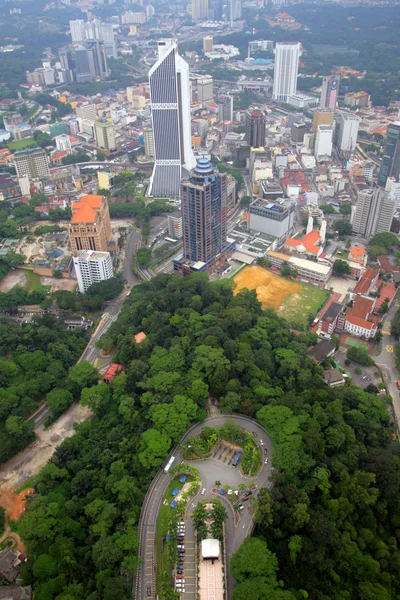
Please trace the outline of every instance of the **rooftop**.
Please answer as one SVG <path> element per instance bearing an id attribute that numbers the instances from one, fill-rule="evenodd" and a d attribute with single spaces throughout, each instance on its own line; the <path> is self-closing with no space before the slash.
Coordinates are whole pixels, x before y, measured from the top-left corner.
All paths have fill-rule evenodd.
<path id="1" fill-rule="evenodd" d="M 101 204 L 102 200 L 102 196 L 98 195 L 85 195 L 77 202 L 73 203 L 71 207 L 73 214 L 71 219 L 71 223 L 91 223 L 95 221 L 98 209 L 100 209 Z"/>
<path id="2" fill-rule="evenodd" d="M 371 268 L 367 268 L 359 281 L 354 289 L 354 294 L 367 294 L 369 291 L 373 281 L 378 275 L 378 270 Z"/>
<path id="3" fill-rule="evenodd" d="M 286 239 L 285 245 L 292 248 L 298 248 L 301 246 L 303 246 L 306 252 L 317 255 L 321 248 L 321 247 L 316 245 L 320 238 L 320 233 L 316 228 L 303 237 L 302 239 L 290 238 Z"/>

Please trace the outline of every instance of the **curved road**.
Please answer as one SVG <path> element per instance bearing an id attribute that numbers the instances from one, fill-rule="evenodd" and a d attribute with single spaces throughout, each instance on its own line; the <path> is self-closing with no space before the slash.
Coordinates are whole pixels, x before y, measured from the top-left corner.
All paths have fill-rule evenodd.
<path id="1" fill-rule="evenodd" d="M 156 598 L 156 522 L 160 506 L 171 478 L 170 474 L 165 474 L 162 468 L 156 476 L 150 486 L 143 505 L 139 526 L 140 539 L 139 548 L 139 555 L 143 564 L 137 570 L 135 586 L 135 600 L 147 600 Z M 204 496 L 198 495 L 191 503 L 190 510 L 195 507 L 198 501 L 211 496 L 210 491 L 216 480 L 221 480 L 222 484 L 227 483 L 237 485 L 238 480 L 246 481 L 237 469 L 211 458 L 204 461 L 186 461 L 196 466 L 199 471 L 203 486 L 207 490 Z M 182 438 L 181 443 L 193 435 L 198 435 L 204 426 L 221 426 L 228 420 L 233 422 L 249 432 L 256 432 L 258 440 L 262 439 L 270 460 L 272 453 L 272 442 L 263 428 L 255 420 L 239 415 L 226 415 L 207 418 L 204 422 L 193 425 Z M 237 550 L 244 540 L 253 531 L 252 514 L 249 510 L 249 501 L 241 512 L 241 520 L 239 525 L 235 530 L 233 522 L 233 511 L 228 507 L 228 518 L 226 524 L 226 550 L 227 562 Z M 261 471 L 251 480 L 259 487 L 270 487 L 269 477 L 271 472 L 271 461 L 266 466 L 263 459 Z M 232 590 L 235 584 L 228 566 L 228 597 L 232 596 Z M 176 456 L 175 465 L 183 461 L 183 457 L 179 449 L 174 449 L 169 456 Z M 198 597 L 189 589 L 181 596 L 186 600 Z M 186 536 L 194 539 L 194 534 L 191 530 L 191 523 L 187 522 Z M 151 595 L 147 594 L 148 588 L 151 588 Z"/>

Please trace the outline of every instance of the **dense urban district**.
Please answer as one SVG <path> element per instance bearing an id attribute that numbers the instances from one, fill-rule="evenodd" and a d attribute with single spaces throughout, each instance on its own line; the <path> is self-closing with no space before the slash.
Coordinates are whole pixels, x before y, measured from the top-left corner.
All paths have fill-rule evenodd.
<path id="1" fill-rule="evenodd" d="M 0 600 L 400 600 L 400 82 L 399 3 L 353 0 L 323 3 L 288 0 L 58 0 L 0 0 Z"/>

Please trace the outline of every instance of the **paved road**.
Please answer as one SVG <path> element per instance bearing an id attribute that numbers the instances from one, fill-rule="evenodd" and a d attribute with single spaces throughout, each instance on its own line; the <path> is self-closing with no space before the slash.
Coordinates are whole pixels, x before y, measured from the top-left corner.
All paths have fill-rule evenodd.
<path id="1" fill-rule="evenodd" d="M 395 366 L 394 346 L 398 341 L 390 335 L 390 324 L 393 317 L 399 308 L 397 299 L 393 303 L 388 312 L 384 321 L 382 329 L 383 336 L 382 341 L 382 347 L 381 352 L 375 359 L 376 364 L 382 368 L 385 381 L 388 393 L 391 395 L 393 407 L 397 423 L 397 427 L 400 431 L 400 400 L 399 391 L 397 387 L 397 382 L 400 378 L 400 375 Z"/>
<path id="2" fill-rule="evenodd" d="M 142 510 L 139 529 L 140 535 L 139 555 L 143 562 L 142 566 L 138 568 L 135 595 L 136 600 L 142 600 L 155 599 L 156 590 L 155 585 L 155 530 L 157 517 L 159 509 L 171 477 L 161 469 L 153 481 L 147 494 Z M 189 504 L 189 516 L 198 501 L 211 496 L 210 491 L 217 479 L 236 488 L 240 482 L 249 480 L 243 478 L 237 469 L 211 458 L 205 461 L 191 461 L 199 471 L 202 482 L 207 491 L 204 496 L 200 495 Z M 263 440 L 270 458 L 272 454 L 272 444 L 264 429 L 256 422 L 246 417 L 238 415 L 221 416 L 208 418 L 205 422 L 197 424 L 187 432 L 182 441 L 193 435 L 198 435 L 204 426 L 222 426 L 226 420 L 232 421 L 250 432 L 255 431 L 259 440 Z M 236 530 L 233 523 L 233 511 L 228 507 L 228 519 L 226 523 L 226 552 L 228 561 L 252 530 L 252 515 L 249 504 L 247 501 L 245 509 L 241 513 L 241 522 Z M 263 465 L 257 477 L 253 477 L 252 481 L 260 487 L 267 487 L 271 485 L 269 481 L 271 466 L 270 461 L 268 465 Z M 194 541 L 194 533 L 191 524 L 191 519 L 187 519 L 187 526 L 186 537 L 189 544 Z M 228 597 L 231 597 L 234 581 L 228 570 Z M 192 600 L 194 587 L 190 586 L 183 595 L 184 600 Z M 184 459 L 179 450 L 175 449 L 171 454 L 176 457 L 175 465 Z M 151 587 L 151 596 L 146 594 Z"/>

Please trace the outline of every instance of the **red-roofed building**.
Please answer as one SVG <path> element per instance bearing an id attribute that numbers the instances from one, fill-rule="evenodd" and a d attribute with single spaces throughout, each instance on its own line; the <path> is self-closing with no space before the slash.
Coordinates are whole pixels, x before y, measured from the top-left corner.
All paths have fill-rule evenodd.
<path id="1" fill-rule="evenodd" d="M 134 335 L 134 339 L 137 345 L 143 341 L 147 338 L 146 334 L 142 331 Z"/>
<path id="2" fill-rule="evenodd" d="M 302 255 L 306 254 L 311 256 L 318 257 L 320 256 L 323 250 L 322 246 L 318 245 L 320 241 L 320 233 L 318 230 L 314 229 L 303 237 L 302 239 L 292 238 L 288 238 L 285 243 L 285 247 L 289 249 L 289 251 L 294 251 Z"/>
<path id="3" fill-rule="evenodd" d="M 103 378 L 104 382 L 109 383 L 113 378 L 119 374 L 123 373 L 123 366 L 120 364 L 116 363 L 112 363 L 107 370 Z"/>
<path id="4" fill-rule="evenodd" d="M 281 12 L 283 13 L 278 13 L 276 16 L 276 21 L 279 23 L 294 23 L 295 21 L 294 17 L 285 12 Z"/>
<path id="5" fill-rule="evenodd" d="M 354 244 L 354 245 L 350 247 L 348 255 L 348 260 L 354 263 L 358 263 L 363 266 L 365 265 L 366 261 L 366 252 L 365 247 L 361 244 Z"/>
<path id="6" fill-rule="evenodd" d="M 376 286 L 379 292 L 379 296 L 376 301 L 374 309 L 374 313 L 378 313 L 378 311 L 381 306 L 387 299 L 389 300 L 388 305 L 389 306 L 391 305 L 394 299 L 396 292 L 396 288 L 394 284 L 386 282 L 382 280 L 377 280 Z"/>
<path id="7" fill-rule="evenodd" d="M 354 294 L 358 294 L 368 296 L 372 288 L 376 287 L 376 283 L 378 279 L 379 275 L 379 271 L 375 269 L 371 268 L 367 268 L 358 282 L 356 286 L 353 291 Z"/>
<path id="8" fill-rule="evenodd" d="M 68 227 L 71 247 L 74 256 L 78 250 L 86 250 L 109 251 L 109 243 L 111 240 L 111 228 L 109 212 L 107 201 L 105 197 L 100 195 L 84 195 L 76 202 L 71 205 L 72 215 L 71 221 Z"/>
<path id="9" fill-rule="evenodd" d="M 362 296 L 356 296 L 352 307 L 348 309 L 344 326 L 344 329 L 350 333 L 359 337 L 369 338 L 374 337 L 378 328 L 376 322 L 370 318 L 375 306 L 375 299 L 366 298 Z"/>

